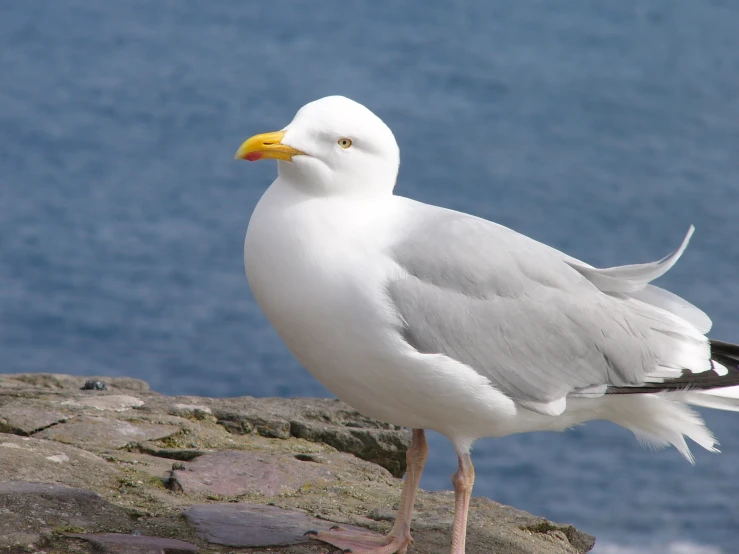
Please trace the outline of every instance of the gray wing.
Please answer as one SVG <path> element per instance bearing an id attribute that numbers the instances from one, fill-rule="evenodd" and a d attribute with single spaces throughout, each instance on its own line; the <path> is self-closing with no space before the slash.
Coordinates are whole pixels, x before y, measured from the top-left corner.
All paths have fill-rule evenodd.
<path id="1" fill-rule="evenodd" d="M 627 295 L 616 284 L 629 281 L 615 268 L 597 270 L 525 236 L 491 222 L 449 210 L 417 204 L 406 236 L 395 245 L 392 255 L 408 275 L 388 282 L 388 294 L 403 321 L 402 333 L 407 342 L 422 353 L 442 353 L 475 369 L 514 401 L 535 411 L 554 415 L 564 410 L 567 394 L 603 394 L 608 386 L 629 386 L 679 375 L 684 367 L 696 372 L 710 369 L 707 341 L 692 325 L 668 312 Z M 627 267 L 628 276 L 644 280 L 635 290 L 644 290 L 648 273 L 663 273 L 666 258 L 655 263 Z M 682 252 L 682 247 L 668 263 L 670 267 Z"/>

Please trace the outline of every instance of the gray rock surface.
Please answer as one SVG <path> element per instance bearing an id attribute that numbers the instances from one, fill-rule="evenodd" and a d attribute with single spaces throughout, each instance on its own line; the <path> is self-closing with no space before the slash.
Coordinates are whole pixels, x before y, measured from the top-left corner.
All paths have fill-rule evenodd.
<path id="1" fill-rule="evenodd" d="M 104 396 L 84 396 L 66 400 L 61 403 L 63 405 L 81 407 L 91 407 L 102 411 L 111 410 L 118 412 L 126 411 L 131 408 L 142 406 L 145 403 L 140 399 L 130 395 L 108 395 Z M 98 390 L 96 389 L 86 389 L 89 390 Z"/>
<path id="2" fill-rule="evenodd" d="M 404 471 L 404 452 L 409 442 L 409 432 L 366 418 L 337 400 L 311 399 L 165 397 L 151 391 L 144 381 L 126 378 L 104 378 L 108 390 L 80 390 L 87 380 L 101 378 L 47 374 L 0 375 L 0 552 L 121 553 L 237 552 L 246 547 L 250 553 L 276 553 L 305 554 L 332 551 L 330 547 L 302 537 L 305 530 L 350 524 L 385 534 L 390 529 L 403 483 L 396 477 Z M 589 551 L 595 539 L 568 525 L 559 525 L 483 498 L 473 498 L 468 531 L 468 554 L 573 554 Z M 412 531 L 416 541 L 409 554 L 448 552 L 453 511 L 453 493 L 419 491 Z"/>
<path id="3" fill-rule="evenodd" d="M 385 467 L 398 478 L 405 473 L 405 450 L 410 446 L 410 434 L 400 428 L 368 418 L 338 400 L 326 399 L 292 399 L 243 397 L 214 402 L 202 403 L 192 409 L 203 412 L 203 408 L 208 408 L 213 417 L 230 432 L 236 434 L 256 433 L 262 436 L 285 439 L 295 437 L 331 445 L 338 450 L 352 454 Z M 177 411 L 181 413 L 185 403 L 178 405 Z"/>
<path id="4" fill-rule="evenodd" d="M 40 438 L 51 439 L 56 441 L 90 448 L 103 449 L 112 449 L 121 448 L 131 443 L 140 442 L 165 438 L 180 432 L 180 428 L 175 426 L 117 420 L 108 417 L 88 416 L 80 416 L 65 423 L 44 429 L 35 435 Z"/>
<path id="5" fill-rule="evenodd" d="M 189 494 L 204 494 L 228 496 L 240 496 L 252 493 L 260 494 L 266 497 L 294 493 L 308 484 L 324 485 L 336 481 L 337 477 L 332 470 L 331 464 L 326 458 L 321 462 L 315 458 L 308 458 L 301 460 L 290 454 L 278 455 L 249 451 L 225 450 L 199 457 L 190 463 L 182 464 L 182 469 L 173 470 L 170 485 L 170 489 Z M 331 456 L 334 465 L 345 461 L 338 456 Z"/>
<path id="6" fill-rule="evenodd" d="M 15 481 L 24 481 L 44 483 L 61 483 L 69 486 L 103 488 L 114 486 L 124 474 L 112 464 L 99 456 L 82 449 L 52 441 L 39 439 L 35 437 L 22 437 L 10 434 L 0 433 L 0 482 Z"/>
<path id="7" fill-rule="evenodd" d="M 0 407 L 0 432 L 11 433 L 22 435 L 29 435 L 66 420 L 70 417 L 61 412 L 53 410 L 42 410 L 26 407 L 20 402 L 9 403 Z"/>
<path id="8" fill-rule="evenodd" d="M 105 501 L 96 493 L 83 489 L 51 484 L 31 483 L 20 481 L 0 482 L 0 511 L 4 515 L 0 519 L 0 547 L 5 548 L 40 544 L 51 538 L 56 530 L 74 529 L 85 530 L 98 528 L 112 522 L 119 528 L 130 527 L 129 517 L 125 510 Z"/>

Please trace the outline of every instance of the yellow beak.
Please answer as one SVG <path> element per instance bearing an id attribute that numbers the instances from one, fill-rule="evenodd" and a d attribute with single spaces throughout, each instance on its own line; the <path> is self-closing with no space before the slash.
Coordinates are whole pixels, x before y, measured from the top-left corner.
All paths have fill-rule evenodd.
<path id="1" fill-rule="evenodd" d="M 280 131 L 255 135 L 248 139 L 240 146 L 235 155 L 235 159 L 245 159 L 249 161 L 255 161 L 261 159 L 276 159 L 286 161 L 291 161 L 293 156 L 305 154 L 303 152 L 281 143 L 286 131 Z"/>

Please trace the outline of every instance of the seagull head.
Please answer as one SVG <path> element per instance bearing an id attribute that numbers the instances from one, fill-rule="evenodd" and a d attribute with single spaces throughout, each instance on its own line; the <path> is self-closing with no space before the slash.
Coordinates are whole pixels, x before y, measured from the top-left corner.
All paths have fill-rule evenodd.
<path id="1" fill-rule="evenodd" d="M 371 194 L 390 194 L 394 186 L 399 166 L 399 149 L 393 133 L 383 121 L 363 105 L 342 96 L 330 96 L 312 102 L 302 107 L 297 113 L 290 124 L 280 131 L 256 135 L 246 140 L 240 147 L 235 155 L 236 159 L 255 161 L 262 159 L 277 159 L 280 178 L 310 194 L 318 195 Z"/>

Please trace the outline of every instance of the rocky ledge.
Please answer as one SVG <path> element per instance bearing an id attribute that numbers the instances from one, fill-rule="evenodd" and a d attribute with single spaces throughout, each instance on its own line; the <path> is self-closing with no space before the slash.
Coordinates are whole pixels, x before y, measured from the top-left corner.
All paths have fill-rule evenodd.
<path id="1" fill-rule="evenodd" d="M 302 536 L 306 530 L 327 528 L 338 523 L 388 532 L 400 494 L 409 432 L 369 419 L 337 400 L 315 399 L 166 397 L 149 390 L 147 382 L 129 378 L 89 378 L 47 374 L 0 375 L 0 552 L 155 554 L 246 552 L 308 554 L 334 550 Z M 591 550 L 595 539 L 569 525 L 557 524 L 483 498 L 474 498 L 470 516 L 467 553 L 474 554 L 546 554 L 583 553 Z M 415 553 L 448 553 L 453 504 L 452 492 L 419 492 L 413 527 Z"/>

